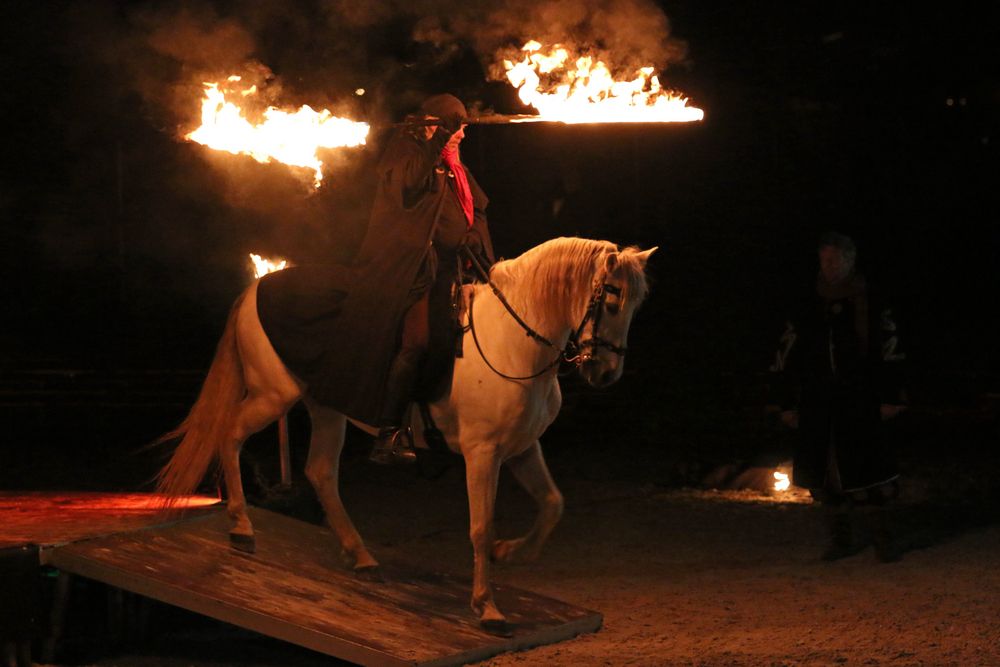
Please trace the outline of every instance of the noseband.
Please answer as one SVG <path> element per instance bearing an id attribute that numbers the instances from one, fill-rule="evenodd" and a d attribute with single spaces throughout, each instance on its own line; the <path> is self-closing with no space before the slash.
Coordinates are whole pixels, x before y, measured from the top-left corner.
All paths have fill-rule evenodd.
<path id="1" fill-rule="evenodd" d="M 516 312 L 499 289 L 492 281 L 488 273 L 473 253 L 463 246 L 477 271 L 489 286 L 500 302 L 529 337 L 558 352 L 557 356 L 541 370 L 536 373 L 525 376 L 510 376 L 498 370 L 489 362 L 482 349 L 475 330 L 473 315 L 473 299 L 470 295 L 468 328 L 471 332 L 478 351 L 486 364 L 493 372 L 506 379 L 515 380 L 524 380 L 533 379 L 542 375 L 563 362 L 570 364 L 577 368 L 594 357 L 593 353 L 586 352 L 587 348 L 593 351 L 603 347 L 620 356 L 624 356 L 628 349 L 616 345 L 599 336 L 599 325 L 604 312 L 607 294 L 621 295 L 621 288 L 604 281 L 607 274 L 598 282 L 591 296 L 580 324 L 571 334 L 564 348 L 560 350 L 553 343 L 529 326 Z M 589 321 L 593 321 L 590 337 L 580 341 L 584 329 Z"/>

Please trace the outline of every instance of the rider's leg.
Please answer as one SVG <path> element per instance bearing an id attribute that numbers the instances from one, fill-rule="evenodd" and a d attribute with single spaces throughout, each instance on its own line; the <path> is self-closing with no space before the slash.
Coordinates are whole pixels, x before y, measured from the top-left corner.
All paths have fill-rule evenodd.
<path id="1" fill-rule="evenodd" d="M 426 293 L 406 311 L 403 322 L 402 343 L 390 367 L 382 407 L 378 419 L 379 432 L 370 457 L 373 462 L 385 464 L 390 463 L 413 463 L 416 459 L 412 443 L 402 423 L 405 410 L 412 396 L 421 360 L 427 348 L 429 337 L 428 294 Z"/>

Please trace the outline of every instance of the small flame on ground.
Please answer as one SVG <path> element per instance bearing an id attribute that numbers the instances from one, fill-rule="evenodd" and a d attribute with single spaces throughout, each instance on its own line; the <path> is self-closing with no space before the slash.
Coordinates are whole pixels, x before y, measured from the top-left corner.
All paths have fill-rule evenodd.
<path id="1" fill-rule="evenodd" d="M 277 260 L 268 259 L 254 253 L 250 253 L 249 256 L 254 268 L 254 276 L 257 280 L 267 274 L 285 269 L 288 265 L 288 261 L 283 259 Z"/>
<path id="2" fill-rule="evenodd" d="M 245 154 L 262 163 L 276 161 L 290 166 L 312 169 L 314 176 L 314 187 L 321 185 L 323 164 L 317 154 L 319 148 L 356 147 L 365 144 L 370 128 L 368 124 L 334 116 L 327 110 L 317 111 L 306 105 L 295 111 L 285 111 L 269 106 L 263 113 L 263 121 L 255 124 L 246 119 L 244 108 L 226 99 L 226 93 L 238 94 L 248 101 L 258 92 L 255 85 L 241 90 L 235 89 L 241 77 L 229 76 L 227 83 L 206 82 L 201 111 L 201 126 L 184 137 L 214 149 L 236 154 Z"/>
<path id="3" fill-rule="evenodd" d="M 518 62 L 503 60 L 507 77 L 523 102 L 537 109 L 541 119 L 573 123 L 641 122 L 682 122 L 703 120 L 704 110 L 687 106 L 687 98 L 663 89 L 653 67 L 640 68 L 632 80 L 616 80 L 607 64 L 586 54 L 571 56 L 569 48 L 556 44 L 546 53 L 539 42 L 531 40 L 522 47 L 524 58 Z"/>
<path id="4" fill-rule="evenodd" d="M 775 480 L 774 485 L 774 491 L 785 491 L 790 488 L 791 484 L 788 474 L 776 470 L 773 474 Z"/>

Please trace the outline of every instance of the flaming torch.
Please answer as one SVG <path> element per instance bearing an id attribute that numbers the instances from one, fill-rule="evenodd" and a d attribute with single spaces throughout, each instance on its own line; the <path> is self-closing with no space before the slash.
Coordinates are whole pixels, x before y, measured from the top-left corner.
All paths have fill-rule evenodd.
<path id="1" fill-rule="evenodd" d="M 521 49 L 523 57 L 518 61 L 507 59 L 503 61 L 507 79 L 517 90 L 522 101 L 538 110 L 539 116 L 517 119 L 571 123 L 613 123 L 686 122 L 703 120 L 703 109 L 688 106 L 687 98 L 662 88 L 654 67 L 650 66 L 639 68 L 631 78 L 616 79 L 605 62 L 588 54 L 572 53 L 569 47 L 557 44 L 546 50 L 540 42 L 530 40 Z"/>
<path id="2" fill-rule="evenodd" d="M 224 83 L 206 82 L 201 107 L 201 125 L 184 138 L 218 150 L 247 155 L 262 163 L 276 161 L 291 166 L 312 170 L 314 187 L 319 187 L 323 178 L 323 163 L 318 154 L 320 148 L 359 147 L 365 144 L 370 129 L 368 124 L 334 116 L 329 110 L 316 111 L 305 104 L 296 111 L 283 110 L 270 106 L 263 111 L 261 122 L 254 123 L 248 120 L 245 109 L 230 99 L 242 97 L 248 106 L 258 92 L 256 86 L 240 88 L 241 77 L 233 75 Z"/>
<path id="3" fill-rule="evenodd" d="M 254 272 L 254 277 L 258 279 L 267 274 L 287 268 L 288 264 L 287 260 L 282 259 L 276 260 L 271 260 L 250 252 L 249 256 L 253 266 Z"/>

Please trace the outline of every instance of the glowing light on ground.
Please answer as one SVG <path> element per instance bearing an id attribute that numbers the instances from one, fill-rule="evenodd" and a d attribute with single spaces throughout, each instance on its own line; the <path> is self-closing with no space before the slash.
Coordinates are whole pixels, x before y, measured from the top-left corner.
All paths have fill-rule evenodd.
<path id="1" fill-rule="evenodd" d="M 157 493 L 65 492 L 39 492 L 18 497 L 19 504 L 14 504 L 0 493 L 0 509 L 21 509 L 26 512 L 33 510 L 45 511 L 54 508 L 61 507 L 75 511 L 151 512 L 161 510 L 167 498 Z M 189 495 L 171 499 L 171 506 L 181 509 L 213 506 L 221 502 L 217 496 Z"/>
<path id="2" fill-rule="evenodd" d="M 779 492 L 788 490 L 791 485 L 790 479 L 788 474 L 776 470 L 773 474 L 775 480 L 774 485 L 774 490 Z"/>

